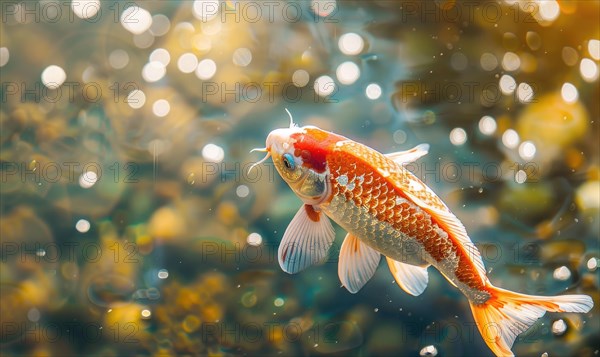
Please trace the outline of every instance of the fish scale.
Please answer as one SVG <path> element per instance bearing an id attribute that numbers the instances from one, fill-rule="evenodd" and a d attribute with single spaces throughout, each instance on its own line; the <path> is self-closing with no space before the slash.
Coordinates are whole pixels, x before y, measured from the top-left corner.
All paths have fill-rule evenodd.
<path id="1" fill-rule="evenodd" d="M 331 173 L 332 191 L 330 203 L 321 205 L 322 210 L 344 228 L 375 249 L 398 261 L 416 265 L 432 264 L 457 284 L 464 293 L 481 299 L 481 293 L 484 283 L 473 264 L 461 258 L 457 245 L 451 238 L 432 218 L 417 205 L 400 194 L 400 190 L 394 185 L 403 186 L 403 190 L 411 190 L 416 187 L 426 187 L 419 180 L 406 170 L 382 155 L 357 143 L 350 142 L 336 146 L 336 155 L 329 155 L 327 163 Z M 426 192 L 415 195 L 447 210 L 446 206 L 439 199 Z M 362 175 L 369 178 L 359 183 L 355 178 Z M 378 166 L 383 167 L 378 172 L 372 169 Z M 417 184 L 410 184 L 410 180 L 416 180 Z M 353 163 L 351 172 L 348 163 Z M 353 186 L 348 185 L 353 182 Z"/>

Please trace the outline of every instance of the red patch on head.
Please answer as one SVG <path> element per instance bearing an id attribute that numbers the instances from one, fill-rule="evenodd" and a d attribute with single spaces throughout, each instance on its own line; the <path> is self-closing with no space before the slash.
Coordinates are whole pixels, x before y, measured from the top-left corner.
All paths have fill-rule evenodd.
<path id="1" fill-rule="evenodd" d="M 293 147 L 295 148 L 294 155 L 303 159 L 303 166 L 304 166 L 312 169 L 319 173 L 324 172 L 327 164 L 326 159 L 328 154 L 335 143 L 341 140 L 346 140 L 342 137 L 316 128 L 306 128 L 304 133 L 293 134 L 291 137 L 296 140 Z"/>

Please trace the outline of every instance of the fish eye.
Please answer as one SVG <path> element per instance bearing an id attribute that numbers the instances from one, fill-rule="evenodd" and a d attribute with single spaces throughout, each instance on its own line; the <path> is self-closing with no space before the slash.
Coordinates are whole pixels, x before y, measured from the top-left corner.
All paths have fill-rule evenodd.
<path id="1" fill-rule="evenodd" d="M 294 170 L 296 165 L 294 159 L 292 155 L 288 153 L 285 153 L 282 158 L 283 159 L 283 163 L 286 169 L 289 170 Z"/>

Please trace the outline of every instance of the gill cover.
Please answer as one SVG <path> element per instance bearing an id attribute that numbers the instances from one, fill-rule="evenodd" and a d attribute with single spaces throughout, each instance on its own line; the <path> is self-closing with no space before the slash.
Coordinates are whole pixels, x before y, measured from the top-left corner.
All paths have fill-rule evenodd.
<path id="1" fill-rule="evenodd" d="M 306 176 L 303 180 L 298 192 L 304 196 L 316 198 L 322 196 L 326 192 L 327 186 L 326 182 L 327 174 L 318 174 L 313 171 L 309 169 L 306 169 Z"/>

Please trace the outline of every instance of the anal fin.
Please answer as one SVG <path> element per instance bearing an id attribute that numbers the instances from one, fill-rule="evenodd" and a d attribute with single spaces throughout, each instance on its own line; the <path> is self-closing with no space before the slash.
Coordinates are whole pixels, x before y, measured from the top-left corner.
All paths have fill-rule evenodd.
<path id="1" fill-rule="evenodd" d="M 425 266 L 418 266 L 399 262 L 389 258 L 386 258 L 390 270 L 396 281 L 401 288 L 408 293 L 415 296 L 422 294 L 428 283 L 428 274 L 427 269 L 429 265 Z"/>

